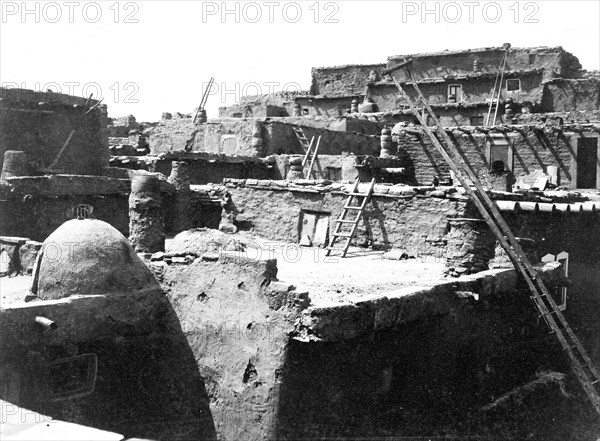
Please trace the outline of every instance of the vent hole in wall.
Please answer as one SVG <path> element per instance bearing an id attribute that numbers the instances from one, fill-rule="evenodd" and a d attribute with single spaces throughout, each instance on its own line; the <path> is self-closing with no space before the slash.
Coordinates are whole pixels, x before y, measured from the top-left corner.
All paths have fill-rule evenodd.
<path id="1" fill-rule="evenodd" d="M 252 381 L 257 378 L 257 371 L 254 365 L 249 361 L 249 362 L 245 370 L 243 377 L 243 383 L 246 384 L 251 381 Z"/>

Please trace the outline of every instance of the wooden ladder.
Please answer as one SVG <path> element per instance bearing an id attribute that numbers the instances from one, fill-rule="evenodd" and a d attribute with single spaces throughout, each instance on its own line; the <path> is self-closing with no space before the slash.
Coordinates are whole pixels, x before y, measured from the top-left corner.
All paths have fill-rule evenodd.
<path id="1" fill-rule="evenodd" d="M 193 122 L 195 124 L 197 120 L 200 113 L 204 110 L 209 94 L 212 90 L 212 87 L 214 83 L 214 77 L 211 77 L 207 86 L 207 87 L 204 92 L 200 103 L 197 109 L 194 117 Z"/>
<path id="2" fill-rule="evenodd" d="M 302 165 L 304 169 L 304 175 L 305 179 L 310 179 L 314 166 L 316 160 L 318 155 L 319 145 L 320 147 L 321 136 L 318 137 L 316 145 L 314 145 L 315 137 L 313 136 L 309 142 L 302 128 L 300 127 L 293 127 L 294 132 L 302 147 L 305 152 L 305 155 L 303 160 Z M 307 164 L 310 166 L 306 169 Z"/>
<path id="3" fill-rule="evenodd" d="M 500 98 L 502 94 L 502 85 L 505 73 L 506 66 L 506 62 L 508 57 L 510 47 L 509 43 L 504 45 L 505 51 L 504 55 L 500 66 L 501 66 L 497 74 L 487 115 L 485 122 L 486 127 L 494 126 L 496 122 L 499 108 L 500 106 Z M 495 105 L 493 120 L 491 120 L 492 111 L 494 108 Z"/>
<path id="4" fill-rule="evenodd" d="M 385 70 L 384 74 L 389 75 L 421 124 L 433 144 L 444 158 L 475 205 L 516 268 L 522 275 L 528 286 L 531 293 L 530 297 L 539 312 L 539 317 L 544 319 L 550 330 L 556 337 L 569 358 L 571 366 L 594 408 L 600 415 L 600 375 L 580 341 L 575 334 L 541 278 L 525 254 L 516 238 L 502 216 L 497 206 L 484 189 L 480 181 L 442 125 L 411 75 L 410 69 L 412 58 Z M 396 78 L 391 73 L 401 68 L 405 70 L 406 76 L 410 81 L 406 83 L 412 85 L 417 97 L 415 101 L 410 97 Z M 422 113 L 417 106 L 423 108 Z M 432 126 L 427 124 L 428 118 Z"/>
<path id="5" fill-rule="evenodd" d="M 327 257 L 333 251 L 342 250 L 342 257 L 346 257 L 351 241 L 357 231 L 358 225 L 364 213 L 365 208 L 369 200 L 373 193 L 375 182 L 373 178 L 366 193 L 359 193 L 359 186 L 360 182 L 357 178 L 339 217 L 336 222 L 329 245 L 327 248 Z M 345 240 L 343 248 L 334 247 L 338 239 Z M 347 218 L 350 212 L 356 213 L 354 218 Z M 353 205 L 353 201 L 356 201 L 357 205 Z"/>

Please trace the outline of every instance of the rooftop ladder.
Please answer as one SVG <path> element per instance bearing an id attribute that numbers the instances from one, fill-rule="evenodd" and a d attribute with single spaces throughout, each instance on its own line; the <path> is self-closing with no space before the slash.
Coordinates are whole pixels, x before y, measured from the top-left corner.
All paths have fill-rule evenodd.
<path id="1" fill-rule="evenodd" d="M 509 50 L 511 46 L 507 43 L 504 45 L 505 51 L 501 65 L 500 69 L 497 73 L 491 100 L 485 124 L 486 127 L 494 126 L 496 122 L 499 108 L 500 106 L 500 99 L 502 92 L 502 85 L 504 77 Z M 493 120 L 490 119 L 495 105 Z"/>
<path id="2" fill-rule="evenodd" d="M 346 257 L 352 238 L 355 236 L 359 223 L 362 218 L 366 206 L 373 193 L 375 183 L 375 179 L 372 180 L 366 193 L 359 193 L 359 186 L 360 182 L 358 178 L 348 196 L 348 198 L 336 223 L 334 229 L 326 254 L 328 256 L 334 251 L 342 251 L 342 257 Z M 338 240 L 343 241 L 343 247 L 334 247 Z"/>
<path id="3" fill-rule="evenodd" d="M 544 319 L 550 330 L 555 335 L 561 346 L 568 356 L 573 370 L 596 411 L 600 414 L 600 376 L 591 359 L 567 322 L 562 312 L 542 280 L 525 254 L 511 230 L 504 220 L 498 208 L 486 192 L 478 178 L 452 140 L 426 100 L 415 81 L 407 82 L 405 86 L 410 84 L 415 90 L 417 98 L 413 101 L 392 73 L 400 69 L 405 69 L 408 78 L 412 79 L 410 70 L 412 58 L 384 71 L 385 74 L 390 76 L 398 89 L 436 148 L 444 158 L 475 205 L 516 268 L 520 271 L 530 290 L 531 298 L 539 313 L 539 317 Z M 428 127 L 427 118 L 433 125 Z M 423 109 L 421 113 L 418 109 L 419 105 Z"/>
<path id="4" fill-rule="evenodd" d="M 312 174 L 313 168 L 318 156 L 318 152 L 321 140 L 321 136 L 318 137 L 316 145 L 314 145 L 315 137 L 313 136 L 309 142 L 302 128 L 300 127 L 293 127 L 294 132 L 300 143 L 305 153 L 302 164 L 304 171 L 304 175 L 305 179 L 310 179 Z M 307 164 L 310 166 L 306 169 Z"/>

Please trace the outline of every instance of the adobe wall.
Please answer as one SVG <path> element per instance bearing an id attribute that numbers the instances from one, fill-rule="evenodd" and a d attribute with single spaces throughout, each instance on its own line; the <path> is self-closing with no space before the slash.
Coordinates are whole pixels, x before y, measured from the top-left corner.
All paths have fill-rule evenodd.
<path id="1" fill-rule="evenodd" d="M 276 432 L 281 382 L 286 373 L 283 366 L 295 319 L 307 302 L 307 294 L 296 292 L 293 286 L 276 280 L 277 270 L 276 261 L 257 257 L 254 253 L 232 252 L 196 260 L 192 265 L 153 265 L 157 274 L 178 317 L 194 357 L 198 374 L 204 379 L 210 410 L 219 439 L 270 440 L 277 439 Z"/>
<path id="2" fill-rule="evenodd" d="M 302 106 L 303 110 L 308 108 L 308 116 L 342 117 L 347 114 L 347 110 L 351 109 L 352 102 L 355 97 L 349 96 L 341 96 L 339 97 L 315 98 L 303 97 L 297 98 L 296 102 Z M 361 95 L 356 97 L 359 101 L 360 104 L 363 100 L 365 91 L 363 91 Z"/>
<path id="3" fill-rule="evenodd" d="M 600 244 L 597 239 L 600 235 L 599 213 L 585 213 L 571 214 L 563 213 L 503 212 L 503 216 L 509 224 L 516 236 L 529 238 L 535 240 L 540 258 L 547 254 L 557 255 L 562 252 L 569 252 L 569 277 L 572 283 L 568 288 L 567 311 L 567 319 L 575 323 L 575 332 L 589 350 L 592 357 L 596 364 L 600 363 L 600 324 L 597 319 L 597 313 L 600 309 Z"/>
<path id="4" fill-rule="evenodd" d="M 93 216 L 110 224 L 127 237 L 129 226 L 128 203 L 128 194 L 120 195 L 95 195 L 43 197 L 24 201 L 20 198 L 14 198 L 4 201 L 0 201 L 0 235 L 27 237 L 35 240 L 42 241 L 53 231 L 68 220 L 73 218 L 72 210 L 76 205 L 87 204 L 94 206 Z"/>
<path id="5" fill-rule="evenodd" d="M 590 78 L 588 79 L 580 79 L 574 80 L 556 79 L 551 82 L 546 84 L 542 104 L 542 109 L 546 111 L 565 112 L 577 110 L 582 111 L 592 111 L 600 109 L 600 78 Z"/>
<path id="6" fill-rule="evenodd" d="M 522 173 L 529 173 L 539 169 L 545 170 L 549 166 L 553 165 L 558 166 L 559 185 L 572 186 L 572 171 L 571 167 L 573 151 L 570 137 L 574 135 L 559 136 L 548 131 L 544 132 L 537 132 L 530 128 L 523 128 L 521 133 L 517 132 L 510 132 L 505 135 L 499 134 L 494 136 L 494 139 L 506 140 L 513 145 L 514 156 L 512 172 L 514 177 L 518 177 Z M 406 167 L 414 174 L 415 182 L 422 185 L 430 182 L 434 176 L 448 176 L 449 168 L 445 161 L 426 136 L 412 135 L 405 132 L 398 125 L 393 131 L 394 141 L 398 143 L 399 151 L 404 152 L 407 162 Z M 486 158 L 486 146 L 491 137 L 487 135 L 475 132 L 466 134 L 456 131 L 451 134 L 463 156 L 485 185 L 489 183 L 491 178 Z"/>
<path id="7" fill-rule="evenodd" d="M 369 244 L 376 248 L 394 248 L 402 250 L 412 255 L 443 255 L 444 240 L 447 233 L 447 217 L 463 216 L 465 207 L 465 198 L 455 193 L 449 188 L 434 192 L 433 187 L 414 188 L 403 186 L 390 186 L 376 185 L 375 194 L 364 213 L 365 222 L 361 222 L 353 243 L 361 245 Z M 237 219 L 241 228 L 268 239 L 298 243 L 300 239 L 300 214 L 302 210 L 330 213 L 330 226 L 333 227 L 333 221 L 338 218 L 347 198 L 342 185 L 323 186 L 321 190 L 316 187 L 305 187 L 281 181 L 235 180 L 226 180 L 225 183 L 239 213 Z"/>
<path id="8" fill-rule="evenodd" d="M 385 64 L 370 64 L 366 65 L 349 65 L 333 67 L 320 67 L 312 69 L 312 76 L 311 95 L 317 95 L 330 97 L 353 96 L 364 95 L 367 84 L 370 80 L 370 74 L 371 70 L 380 71 L 385 68 Z"/>
<path id="9" fill-rule="evenodd" d="M 193 125 L 191 119 L 166 120 L 148 131 L 148 142 L 152 153 L 157 154 L 172 151 L 201 152 L 231 156 L 235 155 L 243 157 L 264 157 L 275 154 L 303 154 L 304 152 L 293 130 L 293 126 L 301 126 L 309 139 L 315 134 L 323 136 L 319 152 L 323 154 L 340 154 L 344 152 L 359 154 L 376 154 L 379 150 L 379 125 L 372 122 L 341 118 L 321 120 L 298 117 L 300 118 L 242 119 L 237 118 L 212 120 L 205 124 Z"/>
<path id="10" fill-rule="evenodd" d="M 412 75 L 415 80 L 443 77 L 447 75 L 464 74 L 473 73 L 473 62 L 477 59 L 483 72 L 495 72 L 500 70 L 505 51 L 502 47 L 493 48 L 471 49 L 467 50 L 395 56 L 388 57 L 387 68 L 396 65 L 408 58 L 413 58 Z M 537 48 L 511 48 L 506 63 L 506 70 L 521 70 L 535 68 L 541 68 L 545 70 L 547 79 L 555 77 L 576 78 L 579 74 L 581 66 L 577 58 L 560 47 L 551 48 L 547 47 Z"/>
<path id="11" fill-rule="evenodd" d="M 157 284 L 158 291 L 149 289 L 132 294 L 116 294 L 78 297 L 55 301 L 42 301 L 0 308 L 2 323 L 0 345 L 1 354 L 0 398 L 55 418 L 123 434 L 127 438 L 141 438 L 182 440 L 197 439 L 217 439 L 204 382 L 197 371 L 194 359 L 176 316 Z M 97 359 L 97 373 L 93 392 L 83 395 L 74 393 L 77 389 L 72 382 L 81 380 L 81 373 L 74 361 L 55 364 L 62 360 L 85 355 Z M 56 322 L 57 329 L 46 329 L 34 321 L 37 316 L 45 317 Z M 70 399 L 61 399 L 62 394 L 70 393 Z"/>
<path id="12" fill-rule="evenodd" d="M 287 92 L 275 92 L 270 94 L 256 95 L 245 95 L 241 97 L 239 103 L 229 106 L 219 108 L 219 118 L 224 118 L 241 117 L 245 118 L 256 117 L 279 117 L 292 116 L 295 98 L 300 95 L 306 95 L 307 91 L 291 91 Z"/>
<path id="13" fill-rule="evenodd" d="M 321 141 L 319 147 L 319 154 L 328 155 L 339 155 L 343 153 L 351 153 L 359 155 L 378 155 L 380 148 L 380 141 L 378 136 L 329 130 L 316 128 L 305 125 L 300 122 L 300 125 L 304 131 L 306 136 L 310 140 L 314 135 L 317 139 L 321 135 Z M 293 130 L 294 125 L 284 122 L 276 121 L 272 121 L 264 127 L 267 129 L 267 145 L 266 154 L 304 154 L 304 151 Z"/>
<path id="14" fill-rule="evenodd" d="M 106 106 L 101 106 L 84 117 L 84 109 L 85 99 L 60 94 L 35 92 L 29 90 L 0 88 L 0 163 L 0 167 L 3 163 L 5 150 L 25 151 L 30 163 L 30 174 L 41 168 L 48 168 L 52 163 L 67 140 L 72 129 L 80 127 L 54 168 L 70 174 L 101 175 L 103 168 L 108 166 L 109 153 L 106 129 L 107 123 Z M 98 103 L 92 100 L 90 106 Z"/>
<path id="15" fill-rule="evenodd" d="M 600 427 L 592 408 L 578 383 L 574 380 L 564 354 L 542 324 L 538 324 L 537 315 L 526 293 L 520 292 L 481 300 L 466 299 L 448 314 L 432 316 L 343 342 L 292 342 L 289 347 L 281 391 L 278 434 L 280 438 L 293 437 L 404 437 L 449 438 L 499 436 L 505 439 L 521 439 L 528 437 L 557 441 L 569 437 L 580 440 L 592 439 Z"/>
<path id="16" fill-rule="evenodd" d="M 487 99 L 491 99 L 494 88 L 495 76 L 467 79 L 447 79 L 441 82 L 419 84 L 420 89 L 431 105 L 448 104 L 448 85 L 453 84 L 458 84 L 462 86 L 462 99 L 458 99 L 459 102 L 468 103 L 485 103 Z M 544 87 L 541 83 L 542 79 L 542 72 L 533 72 L 525 74 L 505 76 L 503 83 L 502 99 L 511 98 L 517 103 L 528 101 L 534 104 L 541 104 Z M 380 111 L 397 109 L 408 104 L 403 98 L 399 97 L 400 93 L 395 85 L 387 83 L 378 83 L 369 87 L 369 95 L 377 105 Z M 506 92 L 506 79 L 517 78 L 521 80 L 521 91 Z M 405 90 L 412 100 L 416 100 L 416 92 L 412 86 L 406 86 Z"/>

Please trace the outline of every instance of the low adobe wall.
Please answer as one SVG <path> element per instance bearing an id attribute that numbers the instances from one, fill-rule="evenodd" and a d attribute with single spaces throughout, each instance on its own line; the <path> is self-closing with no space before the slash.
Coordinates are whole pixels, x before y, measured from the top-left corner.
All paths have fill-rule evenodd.
<path id="1" fill-rule="evenodd" d="M 376 185 L 374 195 L 364 213 L 365 222 L 361 222 L 354 243 L 364 245 L 369 244 L 377 248 L 394 248 L 401 249 L 412 255 L 439 253 L 445 244 L 448 217 L 461 217 L 464 213 L 467 199 L 456 192 L 456 188 L 443 188 Z M 239 180 L 227 179 L 225 183 L 239 212 L 237 219 L 241 226 L 255 234 L 271 239 L 298 243 L 300 238 L 300 215 L 302 211 L 327 213 L 330 217 L 330 227 L 339 216 L 347 198 L 347 190 L 351 187 L 342 184 L 300 185 L 284 181 Z"/>

